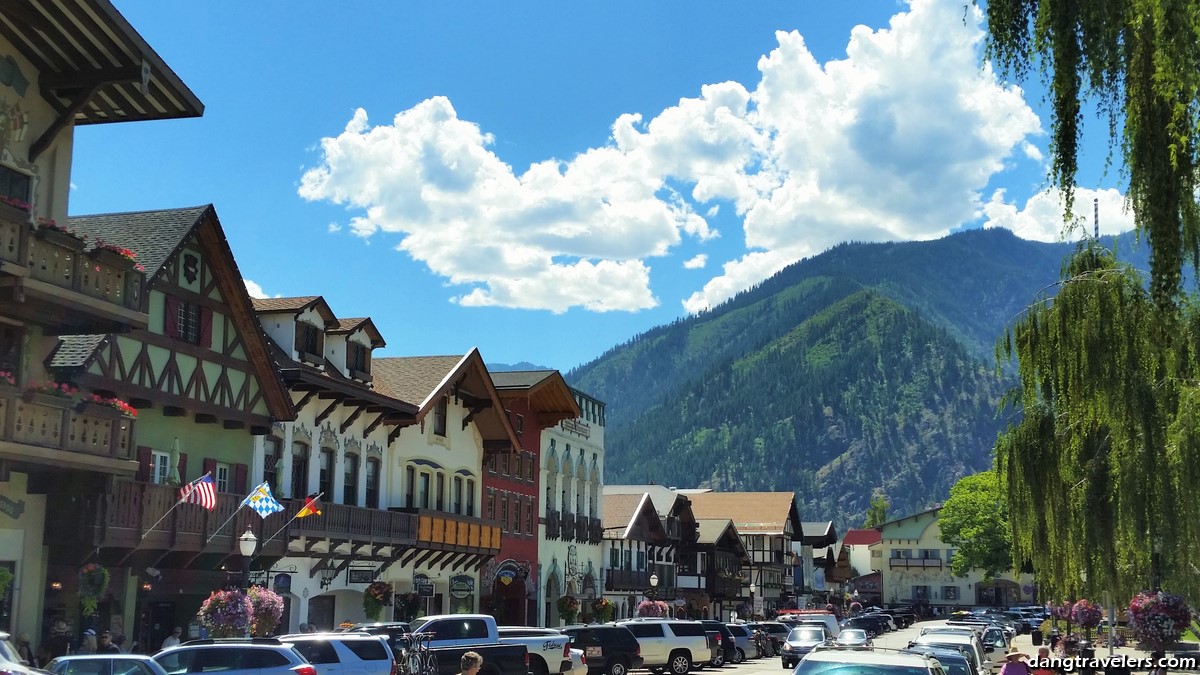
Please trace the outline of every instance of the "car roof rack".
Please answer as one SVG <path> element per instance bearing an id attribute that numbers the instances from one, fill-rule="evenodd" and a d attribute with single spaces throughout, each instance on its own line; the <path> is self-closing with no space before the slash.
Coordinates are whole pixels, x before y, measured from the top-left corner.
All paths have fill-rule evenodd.
<path id="1" fill-rule="evenodd" d="M 278 637 L 252 637 L 250 638 L 209 638 L 190 640 L 181 644 L 181 646 L 203 645 L 226 644 L 249 644 L 280 645 L 282 643 Z"/>

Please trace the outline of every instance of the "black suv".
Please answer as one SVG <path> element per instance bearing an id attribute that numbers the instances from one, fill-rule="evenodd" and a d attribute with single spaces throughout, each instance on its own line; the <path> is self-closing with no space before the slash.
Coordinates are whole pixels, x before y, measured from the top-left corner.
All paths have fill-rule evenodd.
<path id="1" fill-rule="evenodd" d="M 571 648 L 583 650 L 589 675 L 627 675 L 630 670 L 642 668 L 643 662 L 639 641 L 626 627 L 615 625 L 595 625 L 563 629 L 563 633 L 571 638 Z"/>
<path id="2" fill-rule="evenodd" d="M 717 631 L 720 635 L 721 655 L 720 659 L 714 659 L 712 665 L 716 667 L 720 667 L 726 663 L 738 663 L 739 659 L 735 641 L 735 637 L 728 627 L 724 623 L 714 620 L 702 620 L 701 622 L 705 627 L 706 631 Z"/>

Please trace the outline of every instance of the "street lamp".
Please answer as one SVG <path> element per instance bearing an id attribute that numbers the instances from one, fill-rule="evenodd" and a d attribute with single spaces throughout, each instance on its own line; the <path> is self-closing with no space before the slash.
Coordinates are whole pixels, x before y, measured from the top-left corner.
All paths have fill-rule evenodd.
<path id="1" fill-rule="evenodd" d="M 647 590 L 646 595 L 647 598 L 653 600 L 656 596 L 656 588 L 659 582 L 659 578 L 657 575 L 652 573 L 650 577 L 649 576 L 650 589 Z"/>
<path id="2" fill-rule="evenodd" d="M 258 541 L 256 537 L 249 526 L 248 526 L 244 534 L 240 536 L 238 542 L 239 548 L 242 558 L 242 582 L 241 586 L 243 590 L 248 590 L 249 586 L 249 575 L 251 558 L 254 554 L 256 550 Z"/>

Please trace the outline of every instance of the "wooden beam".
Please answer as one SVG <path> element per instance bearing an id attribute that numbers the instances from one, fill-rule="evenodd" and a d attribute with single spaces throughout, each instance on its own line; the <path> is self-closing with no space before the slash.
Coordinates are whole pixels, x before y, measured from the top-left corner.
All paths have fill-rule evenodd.
<path id="1" fill-rule="evenodd" d="M 486 408 L 482 406 L 471 407 L 467 415 L 465 415 L 462 421 L 462 428 L 466 429 L 468 425 L 478 413 L 483 412 Z"/>
<path id="2" fill-rule="evenodd" d="M 512 450 L 512 444 L 507 440 L 483 440 L 483 449 L 488 452 L 507 452 Z"/>
<path id="3" fill-rule="evenodd" d="M 439 571 L 442 571 L 452 564 L 465 559 L 465 556 L 469 556 L 471 554 L 455 553 L 444 560 L 439 567 Z"/>
<path id="4" fill-rule="evenodd" d="M 415 559 L 417 555 L 421 553 L 423 549 L 417 548 L 413 548 L 408 551 L 401 565 L 403 567 L 408 567 L 411 562 Z"/>
<path id="5" fill-rule="evenodd" d="M 224 429 L 231 430 L 235 430 L 244 429 L 246 426 L 245 422 L 240 420 L 224 420 L 222 423 Z"/>
<path id="6" fill-rule="evenodd" d="M 40 77 L 39 84 L 44 89 L 52 91 L 58 91 L 66 89 L 83 89 L 112 83 L 133 82 L 141 82 L 141 67 L 128 66 L 130 67 L 113 67 L 63 73 L 48 73 Z"/>
<path id="7" fill-rule="evenodd" d="M 368 436 L 391 414 L 386 412 L 381 414 L 365 428 L 363 435 L 364 438 Z"/>
<path id="8" fill-rule="evenodd" d="M 309 572 L 310 578 L 315 578 L 318 573 L 329 566 L 329 562 L 334 556 L 331 546 L 330 552 L 321 557 L 316 564 L 311 567 Z"/>
<path id="9" fill-rule="evenodd" d="M 312 399 L 317 395 L 318 391 L 316 390 L 311 390 L 295 405 L 295 409 L 297 413 L 301 412 Z"/>
<path id="10" fill-rule="evenodd" d="M 217 418 L 214 414 L 199 413 L 195 413 L 194 421 L 198 424 L 214 424 L 217 422 Z"/>
<path id="11" fill-rule="evenodd" d="M 366 407 L 364 406 L 360 406 L 355 409 L 353 413 L 350 414 L 342 424 L 340 428 L 341 433 L 345 433 L 356 419 L 365 411 Z"/>
<path id="12" fill-rule="evenodd" d="M 161 414 L 165 417 L 182 417 L 186 416 L 187 412 L 185 408 L 174 406 L 164 406 Z"/>
<path id="13" fill-rule="evenodd" d="M 389 434 L 387 440 L 387 446 L 393 444 L 398 436 L 404 427 L 400 426 L 396 426 Z"/>
<path id="14" fill-rule="evenodd" d="M 73 120 L 76 113 L 83 109 L 99 87 L 98 83 L 80 90 L 71 100 L 66 109 L 59 114 L 51 124 L 31 145 L 29 151 L 29 162 L 34 162 L 38 156 L 52 145 L 61 131 Z M 53 95 L 47 95 L 45 99 L 50 99 Z"/>
<path id="15" fill-rule="evenodd" d="M 138 410 L 144 410 L 153 409 L 154 403 L 151 399 L 134 397 L 129 399 L 129 402 L 132 407 Z"/>
<path id="16" fill-rule="evenodd" d="M 253 436 L 265 436 L 271 434 L 271 429 L 269 426 L 257 425 L 250 425 L 250 434 Z"/>
<path id="17" fill-rule="evenodd" d="M 401 551 L 396 553 L 388 559 L 384 561 L 382 565 L 376 570 L 376 578 L 377 578 L 392 565 L 398 561 L 405 552 L 402 548 Z"/>
<path id="18" fill-rule="evenodd" d="M 320 426 L 333 412 L 341 403 L 338 401 L 334 401 L 321 413 L 316 417 L 314 426 Z"/>
<path id="19" fill-rule="evenodd" d="M 437 549 L 428 549 L 421 557 L 414 562 L 414 568 L 420 566 L 426 562 L 430 557 L 439 552 Z"/>

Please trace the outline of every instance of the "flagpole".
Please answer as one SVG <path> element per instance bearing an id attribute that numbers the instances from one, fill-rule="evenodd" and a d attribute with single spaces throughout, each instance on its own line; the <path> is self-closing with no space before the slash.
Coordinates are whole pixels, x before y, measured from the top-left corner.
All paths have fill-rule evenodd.
<path id="1" fill-rule="evenodd" d="M 214 530 L 212 535 L 206 540 L 205 545 L 206 546 L 222 531 L 225 526 L 231 522 L 245 505 L 245 500 L 243 500 L 227 520 L 222 523 L 218 528 Z"/>
<path id="2" fill-rule="evenodd" d="M 260 552 L 266 543 L 272 540 L 281 533 L 293 522 L 299 517 L 299 513 L 307 506 L 309 497 L 306 497 L 304 504 L 291 519 L 286 522 L 282 527 L 273 534 L 260 542 Z M 323 494 L 323 492 L 319 492 L 316 496 L 311 498 L 314 501 L 319 501 Z M 260 555 L 256 555 L 251 561 L 252 563 Z"/>
<path id="3" fill-rule="evenodd" d="M 165 512 L 148 530 L 141 535 L 141 539 L 143 539 L 161 523 L 172 511 L 184 502 L 184 498 L 179 498 L 173 506 Z M 209 476 L 211 472 L 208 472 L 199 478 Z M 197 481 L 192 481 L 187 485 L 190 485 Z"/>

